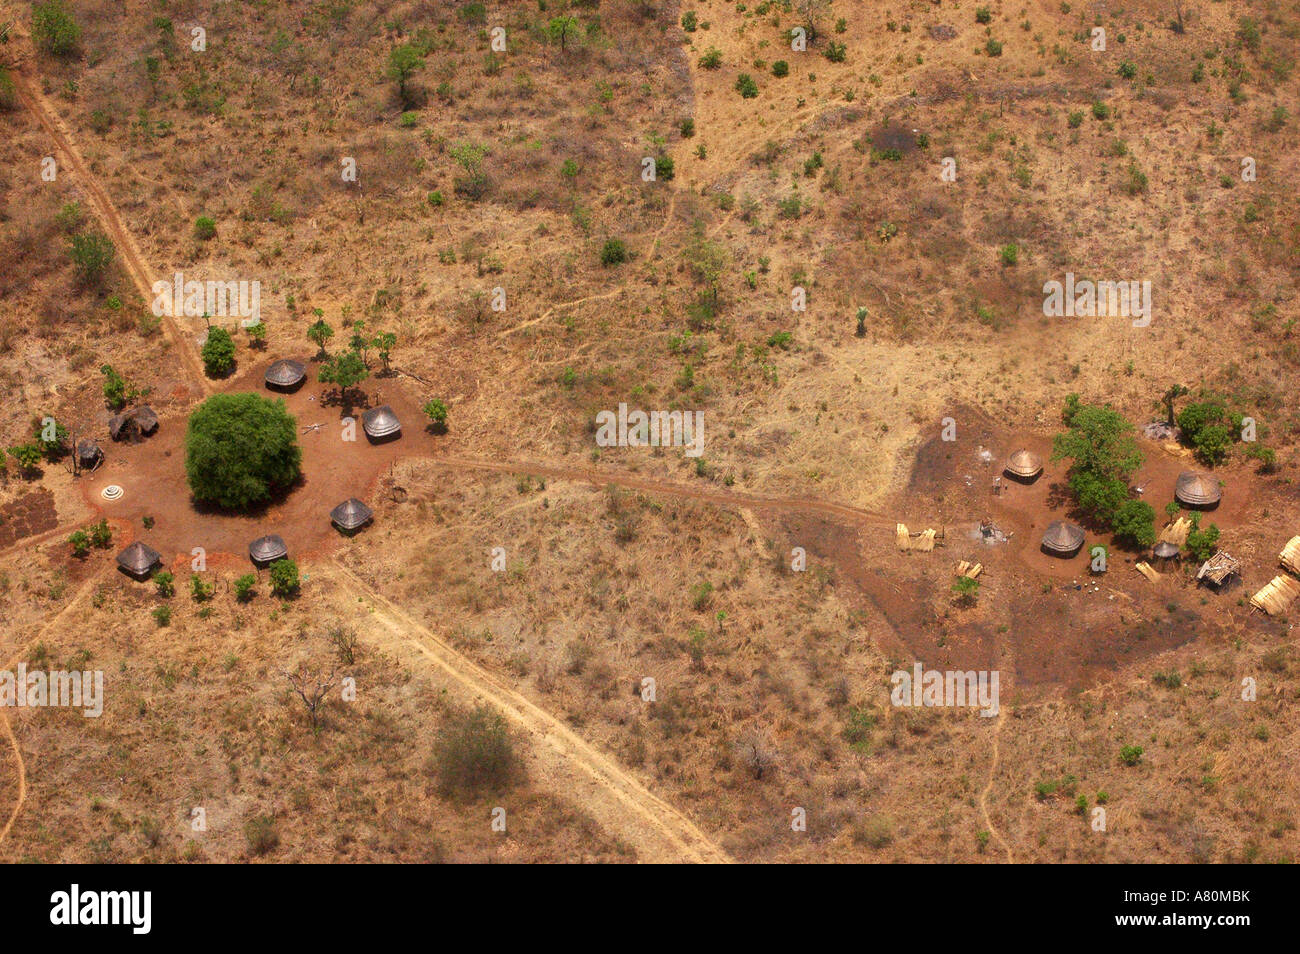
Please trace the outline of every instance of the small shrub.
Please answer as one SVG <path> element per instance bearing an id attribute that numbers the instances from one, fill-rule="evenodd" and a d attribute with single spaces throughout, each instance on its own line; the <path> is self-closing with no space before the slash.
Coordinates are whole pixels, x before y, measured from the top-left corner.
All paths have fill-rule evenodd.
<path id="1" fill-rule="evenodd" d="M 234 591 L 236 599 L 240 602 L 248 602 L 253 597 L 253 589 L 256 583 L 256 576 L 251 573 L 247 573 L 237 578 L 234 582 Z"/>
<path id="2" fill-rule="evenodd" d="M 783 78 L 789 75 L 789 65 L 787 61 L 783 60 L 776 60 L 772 66 L 772 72 L 775 77 Z"/>
<path id="3" fill-rule="evenodd" d="M 759 92 L 757 84 L 749 73 L 742 73 L 737 77 L 735 88 L 743 98 L 754 98 L 758 96 Z"/>
<path id="4" fill-rule="evenodd" d="M 1140 763 L 1145 750 L 1140 746 L 1125 745 L 1121 748 L 1119 756 L 1120 762 L 1127 766 L 1135 766 Z"/>
<path id="5" fill-rule="evenodd" d="M 274 818 L 267 816 L 259 816 L 249 819 L 244 826 L 244 832 L 249 849 L 254 855 L 263 856 L 274 850 L 279 844 L 279 836 Z"/>
<path id="6" fill-rule="evenodd" d="M 281 597 L 286 598 L 296 593 L 300 585 L 299 571 L 295 561 L 285 558 L 273 562 L 269 569 L 272 594 Z"/>
<path id="7" fill-rule="evenodd" d="M 601 264 L 607 267 L 623 263 L 627 260 L 627 252 L 624 244 L 621 239 L 611 238 L 605 242 L 600 254 Z"/>
<path id="8" fill-rule="evenodd" d="M 51 55 L 63 58 L 71 56 L 76 50 L 80 37 L 80 28 L 60 0 L 47 0 L 47 2 L 37 3 L 33 6 L 31 31 L 33 41 L 38 48 Z"/>
<path id="9" fill-rule="evenodd" d="M 194 232 L 197 239 L 206 241 L 212 239 L 216 234 L 216 224 L 214 219 L 208 216 L 201 216 L 196 219 Z"/>
<path id="10" fill-rule="evenodd" d="M 1000 248 L 999 253 L 1000 260 L 1004 266 L 1012 266 L 1017 265 L 1019 249 L 1017 243 L 1009 243 Z"/>
<path id="11" fill-rule="evenodd" d="M 211 377 L 223 377 L 233 370 L 235 363 L 234 359 L 236 348 L 234 340 L 226 329 L 215 326 L 209 329 L 207 339 L 200 351 L 207 375 Z"/>
<path id="12" fill-rule="evenodd" d="M 485 704 L 469 711 L 449 711 L 438 733 L 434 745 L 434 769 L 444 792 L 464 796 L 471 796 L 484 792 L 500 792 L 510 787 L 523 772 L 503 716 Z"/>
<path id="13" fill-rule="evenodd" d="M 165 598 L 169 598 L 174 595 L 175 590 L 174 583 L 174 576 L 170 571 L 163 570 L 155 573 L 152 578 L 159 596 Z"/>

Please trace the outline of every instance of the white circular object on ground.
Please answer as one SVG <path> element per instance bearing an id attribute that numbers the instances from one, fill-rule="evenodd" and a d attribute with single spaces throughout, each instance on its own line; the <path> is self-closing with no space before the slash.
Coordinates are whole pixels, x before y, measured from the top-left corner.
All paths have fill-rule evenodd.
<path id="1" fill-rule="evenodd" d="M 101 496 L 107 500 L 116 500 L 122 498 L 124 491 L 120 486 L 114 484 L 106 487 L 101 491 Z"/>

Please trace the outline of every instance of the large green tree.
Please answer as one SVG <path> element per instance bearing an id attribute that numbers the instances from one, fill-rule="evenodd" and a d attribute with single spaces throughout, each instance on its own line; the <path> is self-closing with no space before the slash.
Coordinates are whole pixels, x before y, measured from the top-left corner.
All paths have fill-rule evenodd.
<path id="1" fill-rule="evenodd" d="M 297 438 L 297 424 L 281 400 L 271 400 L 254 393 L 217 394 L 206 400 L 190 417 L 186 438 L 186 472 L 194 499 L 229 509 L 245 509 L 267 501 L 275 494 L 291 486 L 300 474 L 301 452 Z"/>
<path id="2" fill-rule="evenodd" d="M 1129 479 L 1143 461 L 1131 424 L 1111 408 L 1080 404 L 1077 395 L 1069 395 L 1062 415 L 1070 428 L 1054 438 L 1052 460 L 1071 459 L 1068 483 L 1081 510 L 1089 516 L 1121 532 L 1115 521 L 1122 511 L 1124 515 L 1122 535 L 1137 539 L 1147 535 L 1136 532 L 1135 525 L 1146 511 L 1125 507 L 1129 502 Z"/>

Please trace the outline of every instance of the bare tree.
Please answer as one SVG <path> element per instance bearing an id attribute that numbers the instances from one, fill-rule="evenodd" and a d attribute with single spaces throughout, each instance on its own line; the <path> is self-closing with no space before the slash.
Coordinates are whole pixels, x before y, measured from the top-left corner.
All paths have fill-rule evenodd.
<path id="1" fill-rule="evenodd" d="M 328 676 L 324 676 L 318 671 L 311 669 L 301 662 L 295 671 L 282 670 L 292 689 L 302 700 L 311 718 L 313 731 L 319 731 L 319 710 L 328 692 L 337 683 L 337 668 L 331 670 Z"/>
<path id="2" fill-rule="evenodd" d="M 359 639 L 354 629 L 337 626 L 330 631 L 329 638 L 335 648 L 341 664 L 349 666 L 354 665 L 359 643 Z"/>
<path id="3" fill-rule="evenodd" d="M 760 780 L 776 767 L 776 754 L 761 731 L 754 729 L 748 729 L 741 736 L 735 747 L 738 755 L 756 780 Z"/>

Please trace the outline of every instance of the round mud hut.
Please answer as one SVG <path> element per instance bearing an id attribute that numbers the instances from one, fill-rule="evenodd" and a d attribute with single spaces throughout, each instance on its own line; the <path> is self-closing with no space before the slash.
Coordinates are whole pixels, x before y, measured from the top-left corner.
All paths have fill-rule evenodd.
<path id="1" fill-rule="evenodd" d="M 1179 558 L 1180 550 L 1178 545 L 1168 541 L 1160 541 L 1153 548 L 1153 558 L 1158 568 L 1163 569 L 1170 568 Z"/>
<path id="2" fill-rule="evenodd" d="M 303 363 L 290 359 L 281 359 L 272 363 L 266 371 L 265 380 L 267 387 L 273 390 L 292 391 L 302 384 L 306 376 L 306 367 Z"/>
<path id="3" fill-rule="evenodd" d="M 84 439 L 77 442 L 75 450 L 78 466 L 82 469 L 93 469 L 103 460 L 103 452 L 97 443 L 90 439 Z"/>
<path id="4" fill-rule="evenodd" d="M 351 498 L 337 506 L 330 512 L 331 520 L 338 528 L 346 533 L 356 532 L 373 518 L 373 511 L 361 501 L 355 498 Z"/>
<path id="5" fill-rule="evenodd" d="M 1185 471 L 1177 479 L 1175 490 L 1175 498 L 1187 507 L 1197 509 L 1209 509 L 1217 506 L 1221 498 L 1221 491 L 1217 479 L 1207 474 Z"/>
<path id="6" fill-rule="evenodd" d="M 116 559 L 120 569 L 135 579 L 142 581 L 150 576 L 154 568 L 161 563 L 161 554 L 142 542 L 137 541 L 128 546 L 118 554 Z"/>
<path id="7" fill-rule="evenodd" d="M 400 436 L 401 424 L 392 408 L 388 404 L 365 411 L 362 416 L 363 428 L 368 437 L 374 441 L 388 440 Z"/>
<path id="8" fill-rule="evenodd" d="M 1063 521 L 1053 521 L 1048 526 L 1042 538 L 1041 545 L 1043 552 L 1053 556 L 1068 557 L 1073 556 L 1080 548 L 1084 541 L 1085 535 L 1083 530 L 1077 526 Z"/>
<path id="9" fill-rule="evenodd" d="M 257 566 L 265 566 L 277 560 L 287 557 L 288 553 L 286 544 L 280 536 L 273 534 L 257 538 L 249 545 L 249 556 Z"/>
<path id="10" fill-rule="evenodd" d="M 1042 473 L 1043 467 L 1042 457 L 1026 449 L 1021 449 L 1012 454 L 1008 459 L 1004 468 L 1005 473 L 1020 482 L 1031 483 Z"/>

